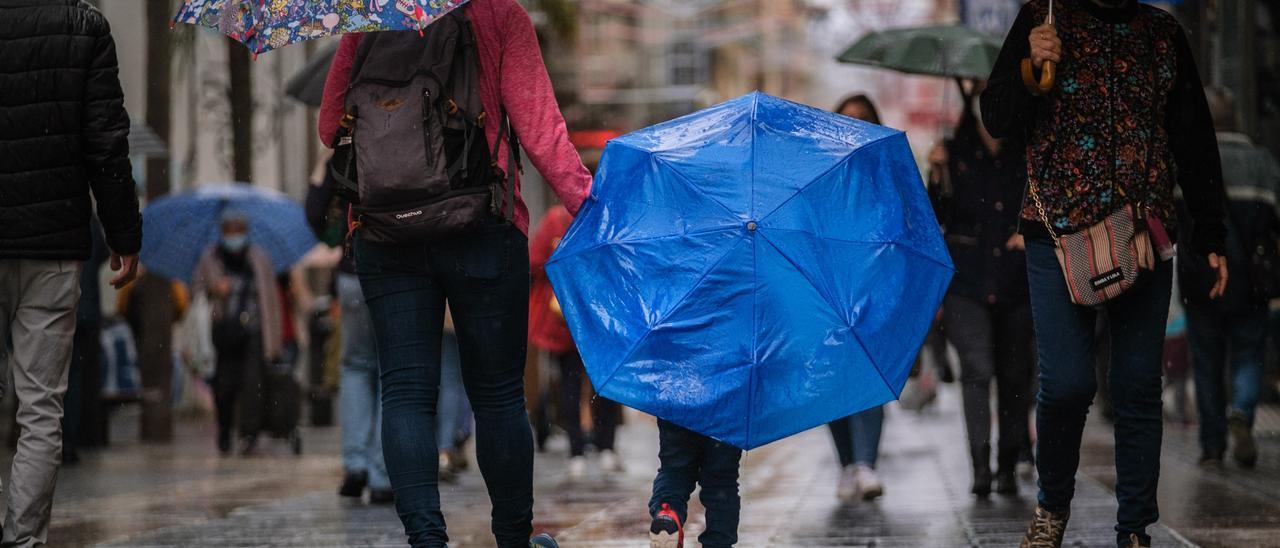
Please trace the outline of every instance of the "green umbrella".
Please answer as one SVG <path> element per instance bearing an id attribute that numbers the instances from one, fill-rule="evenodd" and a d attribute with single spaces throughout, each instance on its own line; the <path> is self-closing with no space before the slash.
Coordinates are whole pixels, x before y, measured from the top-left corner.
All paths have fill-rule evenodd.
<path id="1" fill-rule="evenodd" d="M 837 56 L 839 62 L 879 67 L 905 73 L 927 75 L 961 79 L 987 79 L 1001 48 L 1001 42 L 995 38 L 964 26 L 946 25 L 938 26 L 893 29 L 869 33 Z"/>

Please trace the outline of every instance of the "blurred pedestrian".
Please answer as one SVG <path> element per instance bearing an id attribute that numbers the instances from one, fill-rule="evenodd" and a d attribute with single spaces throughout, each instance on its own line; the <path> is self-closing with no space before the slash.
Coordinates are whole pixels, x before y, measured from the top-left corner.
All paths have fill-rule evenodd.
<path id="1" fill-rule="evenodd" d="M 944 329 L 959 355 L 963 406 L 973 472 L 971 493 L 984 498 L 992 492 L 991 449 L 991 384 L 996 381 L 999 436 L 996 457 L 995 492 L 1010 495 L 1018 493 L 1016 468 L 1021 454 L 1028 442 L 1032 376 L 1034 372 L 1034 334 L 1028 290 L 1024 241 L 1018 231 L 1018 213 L 1026 172 L 1023 147 L 1017 139 L 997 140 L 988 133 L 978 114 L 976 97 L 968 100 L 954 136 L 931 152 L 930 163 L 945 172 L 947 183 L 934 201 L 956 271 L 944 303 Z M 973 92 L 980 92 L 982 83 Z"/>
<path id="2" fill-rule="evenodd" d="M 1240 132 L 1234 103 L 1225 90 L 1211 87 L 1206 93 L 1215 128 L 1227 199 L 1227 232 L 1226 245 L 1229 270 L 1234 274 L 1222 298 L 1214 301 L 1203 298 L 1213 281 L 1212 273 L 1201 267 L 1203 253 L 1189 246 L 1179 246 L 1179 280 L 1185 304 L 1188 340 L 1193 359 L 1202 465 L 1221 466 L 1230 433 L 1232 456 L 1243 467 L 1253 467 L 1259 458 L 1252 430 L 1262 379 L 1262 371 L 1268 333 L 1268 304 L 1277 288 L 1274 280 L 1280 276 L 1276 246 L 1280 228 L 1277 210 L 1280 186 L 1280 166 L 1271 153 Z M 1178 207 L 1185 223 L 1195 226 L 1185 200 Z M 1223 382 L 1230 374 L 1230 391 Z"/>
<path id="3" fill-rule="evenodd" d="M 621 416 L 621 406 L 615 402 L 595 395 L 584 366 L 557 300 L 544 270 L 545 265 L 571 224 L 573 218 L 562 205 L 555 205 L 549 209 L 533 237 L 530 248 L 533 284 L 530 300 L 530 342 L 534 347 L 547 352 L 559 363 L 560 379 L 558 408 L 561 426 L 568 434 L 570 445 L 568 473 L 571 478 L 582 478 L 587 472 L 586 451 L 588 433 L 583 430 L 581 414 L 585 387 L 588 394 L 591 423 L 590 438 L 598 451 L 600 468 L 607 472 L 621 472 L 623 466 L 614 449 L 615 435 Z"/>
<path id="4" fill-rule="evenodd" d="M 589 193 L 591 178 L 569 141 L 530 18 L 516 0 L 474 0 L 432 23 L 422 38 L 417 32 L 345 34 L 330 69 L 320 116 L 321 142 L 359 153 L 357 165 L 361 202 L 353 236 L 358 272 L 378 342 L 383 393 L 383 444 L 398 511 L 412 547 L 440 547 L 449 540 L 440 506 L 436 421 L 440 379 L 442 335 L 446 300 L 457 331 L 463 381 L 475 414 L 477 458 L 492 504 L 492 530 L 499 548 L 556 545 L 546 534 L 533 537 L 533 441 L 523 388 L 528 326 L 528 210 L 519 197 L 518 135 L 524 137 L 524 152 L 573 213 Z M 427 86 L 391 87 L 382 85 L 398 78 Z M 340 126 L 352 140 L 352 149 L 337 139 Z M 415 91 L 410 95 L 395 95 L 405 88 Z M 362 127 L 380 128 L 361 135 Z"/>
<path id="5" fill-rule="evenodd" d="M 145 442 L 167 442 L 173 439 L 173 382 L 174 362 L 173 341 L 174 327 L 185 315 L 189 302 L 186 288 L 181 284 L 140 267 L 137 281 L 117 293 L 117 313 L 127 321 L 136 338 L 141 387 L 140 439 Z"/>
<path id="6" fill-rule="evenodd" d="M 843 500 L 849 501 L 859 498 L 870 501 L 884 494 L 884 486 L 875 471 L 877 463 L 884 419 L 883 406 L 877 406 L 860 413 L 831 422 L 829 426 L 842 471 L 836 494 Z M 878 112 L 870 98 L 865 95 L 853 95 L 841 101 L 834 112 L 853 118 L 876 124 L 881 124 Z"/>
<path id="7" fill-rule="evenodd" d="M 5 166 L 0 171 L 0 340 L 12 343 L 8 359 L 18 403 L 17 424 L 20 431 L 6 491 L 6 511 L 0 543 L 6 546 L 33 546 L 47 543 L 53 493 L 63 447 L 61 420 L 71 361 L 83 262 L 91 255 L 91 217 L 95 209 L 104 229 L 116 289 L 130 283 L 136 274 L 142 227 L 128 149 L 129 118 L 123 103 L 113 39 L 106 19 L 87 3 L 74 0 L 0 3 L 0 76 L 0 146 Z"/>
<path id="8" fill-rule="evenodd" d="M 222 455 L 229 455 L 233 448 L 233 431 L 239 435 L 241 454 L 253 454 L 269 410 L 263 394 L 266 366 L 283 358 L 281 297 L 270 259 L 264 250 L 248 241 L 249 219 L 241 212 L 229 208 L 222 213 L 220 241 L 203 254 L 194 274 L 193 292 L 207 294 L 211 307 L 212 338 L 218 362 L 212 380 L 217 418 L 217 446 Z"/>
<path id="9" fill-rule="evenodd" d="M 338 494 L 343 497 L 361 498 L 367 487 L 371 504 L 393 503 L 394 498 L 384 459 L 381 438 L 381 409 L 378 352 L 369 314 L 355 269 L 354 254 L 346 247 L 336 272 L 335 289 L 341 312 L 341 371 L 339 379 L 339 421 L 341 429 L 341 447 L 344 475 Z M 332 174 L 326 171 L 318 184 L 310 185 L 306 199 L 306 212 L 309 224 L 320 240 L 334 247 L 342 246 L 349 222 L 350 203 L 334 193 L 335 181 Z"/>
<path id="10" fill-rule="evenodd" d="M 1059 547 L 1069 518 L 1086 416 L 1097 389 L 1093 357 L 1096 308 L 1074 302 L 1092 302 L 1103 294 L 1113 346 L 1109 374 L 1115 421 L 1118 513 L 1116 530 L 1118 546 L 1150 546 L 1147 528 L 1159 519 L 1156 499 L 1162 434 L 1161 383 L 1163 336 L 1170 297 L 1172 268 L 1167 259 L 1174 226 L 1173 188 L 1175 181 L 1187 199 L 1195 228 L 1183 241 L 1206 256 L 1201 259 L 1216 270 L 1210 296 L 1218 297 L 1226 283 L 1221 171 L 1209 113 L 1186 36 L 1171 14 L 1135 0 L 1097 0 L 1057 3 L 1052 24 L 1040 24 L 1048 14 L 1048 0 L 1034 0 L 1023 6 L 1000 52 L 981 103 L 983 122 L 995 138 L 1026 136 L 1029 178 L 1019 226 L 1025 240 L 1040 376 L 1037 417 L 1040 500 L 1022 546 Z M 1084 277 L 1088 263 L 1106 262 L 1110 253 L 1089 253 L 1101 249 L 1127 260 L 1096 277 Z M 1133 226 L 1134 246 L 1115 244 L 1109 228 Z M 1115 293 L 1125 287 L 1125 265 L 1150 267 L 1121 295 Z M 1054 80 L 1046 92 L 1039 83 Z M 1058 260 L 1072 260 L 1064 271 Z"/>

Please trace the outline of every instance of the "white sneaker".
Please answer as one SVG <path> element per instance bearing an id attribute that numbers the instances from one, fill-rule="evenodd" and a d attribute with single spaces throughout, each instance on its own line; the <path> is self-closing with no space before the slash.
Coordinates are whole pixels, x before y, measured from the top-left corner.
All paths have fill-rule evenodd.
<path id="1" fill-rule="evenodd" d="M 873 469 L 865 465 L 856 465 L 855 480 L 857 487 L 857 491 L 861 494 L 861 498 L 865 501 L 871 501 L 885 494 L 883 485 Z"/>
<path id="2" fill-rule="evenodd" d="M 599 456 L 599 465 L 602 471 L 608 472 L 619 473 L 625 472 L 625 466 L 623 462 L 613 450 L 603 450 Z"/>
<path id="3" fill-rule="evenodd" d="M 578 456 L 569 458 L 568 467 L 568 476 L 572 479 L 579 479 L 585 477 L 587 472 L 587 462 L 585 457 L 581 456 Z"/>
<path id="4" fill-rule="evenodd" d="M 856 466 L 849 465 L 842 468 L 837 489 L 837 495 L 840 500 L 846 502 L 851 502 L 856 499 L 858 493 L 858 489 L 856 473 Z"/>

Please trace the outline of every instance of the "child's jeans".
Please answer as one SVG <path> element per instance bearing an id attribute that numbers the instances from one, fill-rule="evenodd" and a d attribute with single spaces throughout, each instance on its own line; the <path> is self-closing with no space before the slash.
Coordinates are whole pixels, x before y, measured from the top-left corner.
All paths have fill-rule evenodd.
<path id="1" fill-rule="evenodd" d="M 740 509 L 740 497 L 738 491 L 739 463 L 742 451 L 736 447 L 716 441 L 663 420 L 659 419 L 660 449 L 660 468 L 655 479 L 650 507 L 651 516 L 656 515 L 665 503 L 679 516 L 682 525 L 687 521 L 687 502 L 697 483 L 701 485 L 700 499 L 706 510 L 706 529 L 698 539 L 704 548 L 732 547 L 736 543 Z"/>

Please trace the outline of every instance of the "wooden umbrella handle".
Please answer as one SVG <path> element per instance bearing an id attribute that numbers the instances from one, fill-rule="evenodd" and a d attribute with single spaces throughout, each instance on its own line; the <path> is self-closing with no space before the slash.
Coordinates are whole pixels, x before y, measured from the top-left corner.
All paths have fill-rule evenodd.
<path id="1" fill-rule="evenodd" d="M 1028 91 L 1034 95 L 1039 96 L 1049 92 L 1052 88 L 1055 82 L 1056 75 L 1055 64 L 1051 61 L 1045 61 L 1042 66 L 1040 79 L 1038 81 L 1035 77 L 1031 58 L 1023 58 L 1021 67 L 1022 80 Z"/>

